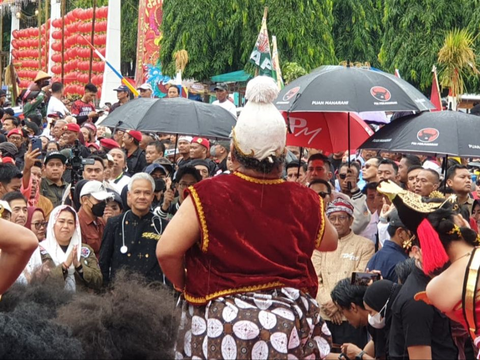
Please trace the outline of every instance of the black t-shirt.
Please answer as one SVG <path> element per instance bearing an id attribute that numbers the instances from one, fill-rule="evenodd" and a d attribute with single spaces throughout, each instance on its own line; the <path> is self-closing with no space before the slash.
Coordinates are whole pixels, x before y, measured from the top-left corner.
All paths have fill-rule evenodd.
<path id="1" fill-rule="evenodd" d="M 392 306 L 392 322 L 389 337 L 389 353 L 390 359 L 409 359 L 408 351 L 408 347 L 417 346 L 431 346 L 432 354 L 432 359 L 457 359 L 457 350 L 452 338 L 449 319 L 438 310 L 422 301 L 415 301 L 414 296 L 419 292 L 425 291 L 429 278 L 419 269 L 416 267 L 409 276 L 400 291 Z"/>
<path id="2" fill-rule="evenodd" d="M 375 357 L 377 359 L 384 358 L 386 354 L 386 332 L 385 328 L 381 329 L 376 329 L 374 328 L 370 325 L 368 325 L 367 329 L 374 343 Z"/>

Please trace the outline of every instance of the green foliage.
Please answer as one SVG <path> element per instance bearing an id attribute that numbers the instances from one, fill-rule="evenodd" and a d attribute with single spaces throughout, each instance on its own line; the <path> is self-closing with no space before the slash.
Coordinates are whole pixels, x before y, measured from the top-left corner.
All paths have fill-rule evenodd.
<path id="1" fill-rule="evenodd" d="M 379 67 L 378 54 L 381 46 L 382 20 L 383 2 L 371 0 L 335 0 L 333 6 L 333 15 L 334 19 L 333 34 L 336 55 L 339 60 L 364 63 L 367 62 L 375 67 Z"/>
<path id="2" fill-rule="evenodd" d="M 187 2 L 179 0 L 164 1 L 164 15 L 162 24 L 163 38 L 161 44 L 161 60 L 166 74 L 173 75 L 175 71 L 175 60 L 172 55 L 178 50 L 184 49 L 188 52 L 190 60 L 183 77 L 194 77 L 202 80 L 221 73 L 243 69 L 247 64 L 260 29 L 264 6 L 269 6 L 268 21 L 268 30 L 270 35 L 276 35 L 281 61 L 296 61 L 308 70 L 312 69 L 322 64 L 336 62 L 331 34 L 332 21 L 332 0 L 233 0 L 226 2 L 214 0 L 198 0 L 194 2 Z"/>
<path id="3" fill-rule="evenodd" d="M 453 28 L 461 26 L 466 9 L 465 0 L 452 0 L 448 1 L 440 0 L 385 0 L 384 4 L 385 8 L 383 21 L 384 27 L 384 34 L 379 59 L 383 69 L 389 72 L 393 72 L 395 68 L 399 69 L 402 77 L 422 90 L 429 89 L 432 81 L 431 68 L 437 62 L 438 53 L 443 44 L 446 32 Z"/>
<path id="4" fill-rule="evenodd" d="M 286 62 L 282 67 L 282 72 L 285 83 L 286 84 L 288 84 L 300 77 L 307 74 L 307 71 L 302 67 L 296 63 L 294 62 Z"/>

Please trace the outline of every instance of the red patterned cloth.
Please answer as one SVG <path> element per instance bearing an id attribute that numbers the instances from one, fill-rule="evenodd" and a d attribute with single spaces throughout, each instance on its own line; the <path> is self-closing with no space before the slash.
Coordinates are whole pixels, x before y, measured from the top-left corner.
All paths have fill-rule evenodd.
<path id="1" fill-rule="evenodd" d="M 187 190 L 194 202 L 201 229 L 201 240 L 188 250 L 185 257 L 186 261 L 187 275 L 184 295 L 188 302 L 195 305 L 205 304 L 210 300 L 230 294 L 256 291 L 275 288 L 290 287 L 301 290 L 315 298 L 318 286 L 317 276 L 311 261 L 312 252 L 320 243 L 323 236 L 325 224 L 322 199 L 315 192 L 296 183 L 292 183 L 281 180 L 265 180 L 249 177 L 238 172 L 231 175 L 224 175 L 202 181 Z"/>

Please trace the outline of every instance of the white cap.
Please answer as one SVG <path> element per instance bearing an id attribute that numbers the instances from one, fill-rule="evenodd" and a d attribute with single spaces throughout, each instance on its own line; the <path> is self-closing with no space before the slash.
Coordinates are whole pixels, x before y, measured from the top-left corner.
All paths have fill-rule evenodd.
<path id="1" fill-rule="evenodd" d="M 10 207 L 8 202 L 4 200 L 0 200 L 0 204 L 4 209 L 5 210 L 10 211 L 8 212 L 12 213 L 12 211 Z"/>
<path id="2" fill-rule="evenodd" d="M 100 201 L 103 201 L 110 198 L 113 198 L 113 194 L 108 192 L 107 191 L 105 187 L 100 181 L 94 180 L 90 180 L 83 186 L 80 194 L 80 198 L 87 195 L 91 195 L 92 196 L 96 199 Z"/>
<path id="3" fill-rule="evenodd" d="M 141 85 L 138 89 L 147 90 L 153 91 L 153 90 L 152 86 L 148 83 L 145 83 Z"/>
<path id="4" fill-rule="evenodd" d="M 190 143 L 191 143 L 191 142 L 193 139 L 193 137 L 189 136 L 181 136 L 178 138 L 178 142 L 183 141 Z"/>
<path id="5" fill-rule="evenodd" d="M 245 98 L 249 100 L 243 109 L 232 132 L 233 143 L 235 147 L 242 155 L 254 158 L 261 161 L 271 156 L 279 156 L 283 154 L 285 147 L 287 130 L 285 120 L 280 112 L 272 103 L 276 98 L 278 94 L 278 87 L 272 78 L 265 76 L 258 76 L 247 83 L 246 94 Z"/>

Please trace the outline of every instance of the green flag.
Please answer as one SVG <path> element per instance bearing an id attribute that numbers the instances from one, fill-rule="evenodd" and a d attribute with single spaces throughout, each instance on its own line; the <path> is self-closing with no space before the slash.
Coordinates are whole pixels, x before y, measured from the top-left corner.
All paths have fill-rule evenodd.
<path id="1" fill-rule="evenodd" d="M 249 61 L 255 64 L 258 68 L 259 75 L 263 75 L 272 76 L 272 59 L 271 57 L 269 40 L 267 28 L 266 17 L 264 16 L 262 20 L 262 24 L 261 29 L 259 34 L 254 48 L 251 54 Z"/>

